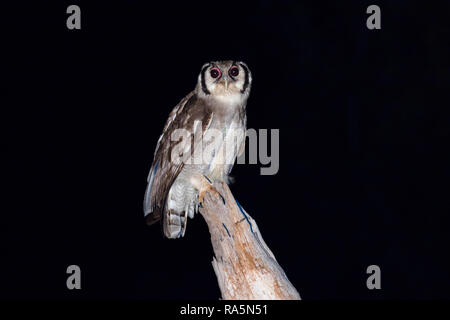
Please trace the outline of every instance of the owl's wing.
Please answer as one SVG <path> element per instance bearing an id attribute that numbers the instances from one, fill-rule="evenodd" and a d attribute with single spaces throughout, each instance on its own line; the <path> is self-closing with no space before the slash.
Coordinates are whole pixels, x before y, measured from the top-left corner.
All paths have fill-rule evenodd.
<path id="1" fill-rule="evenodd" d="M 186 129 L 192 136 L 196 136 L 196 130 L 201 130 L 205 131 L 211 123 L 213 114 L 209 108 L 199 100 L 195 94 L 191 91 L 171 112 L 163 130 L 162 134 L 158 141 L 152 166 L 147 180 L 148 182 L 144 200 L 144 211 L 148 224 L 152 224 L 160 220 L 163 213 L 168 192 L 173 183 L 184 166 L 184 161 L 171 161 L 171 154 L 175 147 L 177 147 L 177 151 L 182 150 L 183 156 L 179 157 L 185 160 L 190 157 L 192 147 L 190 142 L 179 146 L 180 141 L 171 139 L 172 135 L 176 129 Z M 201 121 L 202 126 L 194 126 L 195 121 Z"/>
<path id="2" fill-rule="evenodd" d="M 239 147 L 237 157 L 238 159 L 245 151 L 246 134 L 247 132 L 247 118 L 245 112 L 241 115 L 241 116 L 243 120 L 242 120 L 244 124 L 243 127 L 244 127 L 244 131 L 243 138 Z"/>
<path id="3" fill-rule="evenodd" d="M 246 126 L 247 120 L 246 115 L 244 110 L 243 112 L 241 112 L 237 121 L 243 123 L 243 127 L 244 131 L 243 130 L 242 135 L 239 135 L 235 138 L 239 139 L 237 141 L 237 151 L 236 158 L 231 161 L 227 162 L 230 163 L 226 166 L 227 182 L 230 183 L 234 182 L 234 178 L 229 176 L 231 172 L 235 162 L 234 160 L 240 157 L 245 151 L 245 146 L 247 129 Z M 236 125 L 236 123 L 232 123 L 232 127 Z"/>

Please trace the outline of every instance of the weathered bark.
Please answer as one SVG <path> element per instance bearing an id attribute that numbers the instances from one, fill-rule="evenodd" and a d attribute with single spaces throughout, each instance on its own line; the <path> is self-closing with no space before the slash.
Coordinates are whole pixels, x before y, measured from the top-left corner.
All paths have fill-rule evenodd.
<path id="1" fill-rule="evenodd" d="M 214 185 L 225 200 L 225 205 L 220 197 L 210 192 L 206 194 L 200 211 L 208 226 L 215 255 L 212 263 L 222 295 L 222 299 L 231 300 L 239 299 L 256 300 L 270 300 L 274 299 L 285 300 L 300 300 L 300 295 L 288 279 L 272 253 L 263 240 L 256 223 L 237 203 L 227 185 L 223 183 Z"/>

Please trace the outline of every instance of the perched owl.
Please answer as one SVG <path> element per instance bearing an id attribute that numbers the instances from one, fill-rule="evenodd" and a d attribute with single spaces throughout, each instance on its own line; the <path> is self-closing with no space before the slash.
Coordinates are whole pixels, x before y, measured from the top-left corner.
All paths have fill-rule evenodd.
<path id="1" fill-rule="evenodd" d="M 217 192 L 211 184 L 216 181 L 228 182 L 228 176 L 237 157 L 245 150 L 246 106 L 250 91 L 252 79 L 249 68 L 245 63 L 237 61 L 217 61 L 205 64 L 201 69 L 195 89 L 179 102 L 171 112 L 157 143 L 152 166 L 147 180 L 148 182 L 144 200 L 144 212 L 149 226 L 162 218 L 163 234 L 169 238 L 178 238 L 184 236 L 188 217 L 193 218 L 206 191 Z"/>

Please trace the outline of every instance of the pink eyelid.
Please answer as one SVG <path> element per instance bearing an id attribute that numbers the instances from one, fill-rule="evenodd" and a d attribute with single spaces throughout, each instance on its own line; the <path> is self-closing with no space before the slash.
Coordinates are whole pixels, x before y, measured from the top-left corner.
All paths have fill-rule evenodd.
<path id="1" fill-rule="evenodd" d="M 221 72 L 219 68 L 215 67 L 214 67 L 210 69 L 212 70 L 210 71 L 215 70 L 217 70 L 219 72 L 219 76 L 218 77 L 222 76 L 221 75 Z"/>

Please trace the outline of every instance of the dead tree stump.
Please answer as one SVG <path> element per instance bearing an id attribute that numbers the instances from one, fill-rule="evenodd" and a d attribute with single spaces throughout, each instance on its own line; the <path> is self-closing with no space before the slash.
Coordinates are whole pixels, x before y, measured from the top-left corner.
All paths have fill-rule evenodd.
<path id="1" fill-rule="evenodd" d="M 256 223 L 235 200 L 228 186 L 224 183 L 215 183 L 215 187 L 225 199 L 225 203 L 217 196 L 209 192 L 205 196 L 200 211 L 208 226 L 215 255 L 212 262 L 223 300 L 300 300 L 300 295 L 288 279 L 272 253 L 263 240 Z"/>

